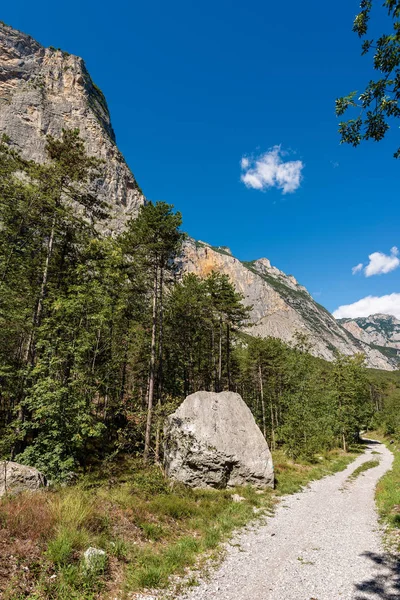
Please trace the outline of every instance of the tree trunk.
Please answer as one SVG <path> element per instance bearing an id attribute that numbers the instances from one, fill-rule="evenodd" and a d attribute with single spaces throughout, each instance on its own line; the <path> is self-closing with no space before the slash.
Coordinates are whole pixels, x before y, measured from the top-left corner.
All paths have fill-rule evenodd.
<path id="1" fill-rule="evenodd" d="M 212 325 L 211 334 L 212 334 L 211 343 L 212 365 L 213 379 L 214 391 L 217 392 L 218 390 L 218 382 L 217 369 L 217 365 L 215 347 L 215 341 L 214 328 Z"/>
<path id="2" fill-rule="evenodd" d="M 160 272 L 160 278 L 159 287 L 160 291 L 159 312 L 159 333 L 158 356 L 158 395 L 157 402 L 158 408 L 157 423 L 155 449 L 155 459 L 156 463 L 159 463 L 160 455 L 160 450 L 161 428 L 162 423 L 161 412 L 162 403 L 163 367 L 163 359 L 162 361 L 163 353 L 163 270 L 161 267 Z"/>
<path id="3" fill-rule="evenodd" d="M 218 374 L 218 390 L 216 391 L 221 392 L 222 390 L 222 319 L 220 319 L 220 323 L 219 342 L 219 353 Z"/>
<path id="4" fill-rule="evenodd" d="M 263 385 L 262 370 L 260 362 L 259 364 L 259 376 L 260 392 L 261 404 L 262 412 L 263 432 L 264 437 L 266 438 L 266 422 L 265 409 L 264 394 Z"/>
<path id="5" fill-rule="evenodd" d="M 156 346 L 157 313 L 157 302 L 158 280 L 158 270 L 156 266 L 154 274 L 153 289 L 152 327 L 152 333 L 150 359 L 149 380 L 146 428 L 145 437 L 144 458 L 147 462 L 149 458 L 151 438 L 151 430 L 153 410 L 154 389 L 155 379 Z"/>
<path id="6" fill-rule="evenodd" d="M 226 343 L 227 351 L 227 369 L 228 387 L 228 391 L 232 390 L 231 389 L 231 381 L 230 360 L 230 327 L 228 323 L 227 324 L 227 339 Z"/>
<path id="7" fill-rule="evenodd" d="M 56 222 L 56 215 L 53 215 L 51 230 L 47 246 L 46 260 L 42 276 L 42 282 L 36 309 L 33 320 L 33 326 L 29 337 L 25 355 L 25 361 L 28 365 L 30 358 L 33 364 L 34 359 L 34 352 L 33 348 L 34 336 L 34 331 L 40 324 L 43 307 L 43 303 L 46 292 L 48 278 L 49 266 L 53 250 L 55 232 Z"/>
<path id="8" fill-rule="evenodd" d="M 34 364 L 35 357 L 34 346 L 34 334 L 35 330 L 40 324 L 43 307 L 43 303 L 46 292 L 48 277 L 49 266 L 53 250 L 56 222 L 56 215 L 53 215 L 52 224 L 47 246 L 46 259 L 44 268 L 39 296 L 35 312 L 33 318 L 31 331 L 29 335 L 24 358 L 25 365 Z M 25 413 L 21 398 L 17 416 L 17 420 L 21 423 L 23 423 L 25 418 Z M 12 450 L 13 455 L 17 454 L 22 448 L 22 444 L 21 440 L 16 441 Z M 25 375 L 22 385 L 22 393 L 25 386 Z M 18 437 L 21 428 L 17 427 L 16 432 Z"/>

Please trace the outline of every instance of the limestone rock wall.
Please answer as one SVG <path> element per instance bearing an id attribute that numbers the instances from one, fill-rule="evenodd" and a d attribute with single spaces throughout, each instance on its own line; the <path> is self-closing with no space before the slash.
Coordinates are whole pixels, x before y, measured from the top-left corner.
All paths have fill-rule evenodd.
<path id="1" fill-rule="evenodd" d="M 19 149 L 24 157 L 40 162 L 45 160 L 45 135 L 59 136 L 63 128 L 78 128 L 85 142 L 88 153 L 105 161 L 101 176 L 95 183 L 95 190 L 102 199 L 112 206 L 112 216 L 106 227 L 110 232 L 122 229 L 128 216 L 135 216 L 145 200 L 135 179 L 116 145 L 106 101 L 102 93 L 93 83 L 82 59 L 57 49 L 43 47 L 31 37 L 0 23 L 0 132 L 8 135 L 15 147 Z"/>
<path id="2" fill-rule="evenodd" d="M 384 347 L 400 350 L 400 320 L 393 316 L 384 314 L 375 314 L 368 317 L 363 317 L 352 319 L 339 319 L 338 321 L 344 329 L 348 331 L 356 338 L 369 344 L 373 344 Z"/>
<path id="3" fill-rule="evenodd" d="M 244 297 L 245 304 L 252 307 L 250 320 L 253 325 L 248 332 L 261 337 L 273 336 L 289 343 L 294 342 L 296 332 L 304 333 L 309 337 L 314 355 L 329 360 L 334 360 L 334 350 L 350 355 L 361 352 L 365 352 L 368 366 L 381 369 L 394 370 L 394 365 L 386 356 L 354 337 L 337 323 L 331 314 L 314 300 L 304 287 L 298 283 L 293 276 L 288 276 L 270 264 L 267 258 L 249 262 L 242 262 L 221 248 L 216 249 L 205 243 L 188 240 L 185 245 L 182 268 L 187 272 L 192 272 L 204 277 L 214 270 L 228 275 L 237 289 Z"/>

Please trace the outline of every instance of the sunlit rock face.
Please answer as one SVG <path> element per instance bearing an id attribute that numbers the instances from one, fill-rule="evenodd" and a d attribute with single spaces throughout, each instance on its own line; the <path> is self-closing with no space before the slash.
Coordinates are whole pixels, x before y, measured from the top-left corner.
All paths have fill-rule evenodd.
<path id="1" fill-rule="evenodd" d="M 400 320 L 391 315 L 381 314 L 375 314 L 368 317 L 360 317 L 352 319 L 346 318 L 338 320 L 342 327 L 351 333 L 356 338 L 369 344 L 373 344 L 382 347 L 395 349 L 400 351 Z"/>
<path id="2" fill-rule="evenodd" d="M 8 135 L 14 145 L 26 158 L 41 162 L 45 160 L 46 135 L 60 136 L 63 128 L 79 129 L 89 154 L 104 160 L 100 176 L 94 185 L 94 191 L 112 207 L 111 217 L 104 227 L 112 232 L 121 229 L 129 216 L 135 216 L 144 201 L 144 197 L 134 177 L 117 147 L 105 98 L 93 82 L 82 59 L 57 49 L 43 47 L 31 37 L 0 23 L 0 132 Z"/>
<path id="3" fill-rule="evenodd" d="M 250 319 L 252 325 L 248 331 L 253 335 L 264 337 L 271 336 L 293 344 L 297 333 L 306 334 L 312 346 L 311 352 L 315 355 L 330 361 L 334 359 L 335 350 L 350 355 L 362 352 L 366 355 L 366 362 L 369 367 L 390 370 L 395 369 L 395 363 L 376 349 L 353 336 L 341 326 L 325 308 L 315 302 L 304 286 L 300 285 L 293 276 L 287 275 L 275 267 L 265 258 L 250 262 L 243 262 L 233 256 L 222 247 L 216 248 L 202 242 L 198 242 L 189 239 L 185 244 L 182 268 L 187 272 L 193 272 L 200 276 L 206 276 L 214 270 L 228 275 L 235 285 L 236 289 L 243 295 L 245 304 L 252 307 Z"/>

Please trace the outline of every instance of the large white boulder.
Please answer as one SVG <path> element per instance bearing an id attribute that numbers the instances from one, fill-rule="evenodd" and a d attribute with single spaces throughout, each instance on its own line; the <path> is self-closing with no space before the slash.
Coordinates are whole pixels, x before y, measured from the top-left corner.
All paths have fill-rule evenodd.
<path id="1" fill-rule="evenodd" d="M 249 484 L 261 488 L 274 486 L 274 473 L 272 459 L 268 445 L 249 408 L 238 394 L 231 392 L 214 393 L 201 391 L 188 396 L 177 410 L 166 419 L 164 431 L 164 467 L 168 476 L 189 486 L 203 488 L 223 488 Z"/>
<path id="2" fill-rule="evenodd" d="M 43 474 L 39 472 L 36 468 L 30 467 L 11 461 L 0 461 L 0 497 L 7 493 L 14 494 L 26 490 L 36 490 L 48 484 Z"/>

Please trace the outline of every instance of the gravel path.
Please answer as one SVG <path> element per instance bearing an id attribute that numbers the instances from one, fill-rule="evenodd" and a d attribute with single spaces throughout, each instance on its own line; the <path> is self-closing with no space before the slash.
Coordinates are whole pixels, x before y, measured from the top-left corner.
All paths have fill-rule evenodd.
<path id="1" fill-rule="evenodd" d="M 400 600 L 400 584 L 399 565 L 390 561 L 382 546 L 374 500 L 374 492 L 377 481 L 391 467 L 393 455 L 384 445 L 370 442 L 365 453 L 357 458 L 346 470 L 310 484 L 304 491 L 284 498 L 266 525 L 254 527 L 238 536 L 229 547 L 226 559 L 211 576 L 210 580 L 202 582 L 184 596 L 190 600 L 396 600 Z M 376 458 L 380 459 L 379 466 L 366 471 L 352 482 L 345 481 L 360 463 Z M 376 451 L 381 454 L 371 456 L 371 451 Z"/>

